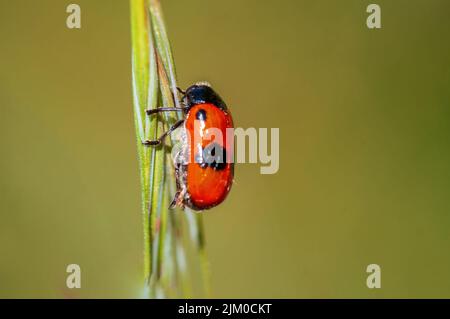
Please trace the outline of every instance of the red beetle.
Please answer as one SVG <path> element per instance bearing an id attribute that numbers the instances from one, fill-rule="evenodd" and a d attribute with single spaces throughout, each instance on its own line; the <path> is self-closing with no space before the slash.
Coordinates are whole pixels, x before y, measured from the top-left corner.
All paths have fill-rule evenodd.
<path id="1" fill-rule="evenodd" d="M 202 82 L 189 87 L 183 94 L 183 108 L 164 107 L 148 110 L 147 114 L 170 111 L 184 111 L 184 119 L 177 122 L 166 132 L 161 135 L 157 140 L 148 140 L 143 142 L 144 145 L 159 145 L 166 136 L 182 125 L 184 125 L 185 138 L 183 140 L 182 149 L 178 154 L 175 160 L 175 172 L 177 183 L 177 192 L 171 206 L 187 206 L 195 210 L 203 210 L 211 208 L 221 203 L 229 193 L 233 180 L 234 169 L 233 152 L 233 141 L 234 135 L 229 133 L 233 128 L 233 123 L 231 115 L 226 105 L 217 93 L 206 83 Z M 220 130 L 222 139 L 216 137 L 212 143 L 210 138 L 205 138 L 212 129 Z"/>

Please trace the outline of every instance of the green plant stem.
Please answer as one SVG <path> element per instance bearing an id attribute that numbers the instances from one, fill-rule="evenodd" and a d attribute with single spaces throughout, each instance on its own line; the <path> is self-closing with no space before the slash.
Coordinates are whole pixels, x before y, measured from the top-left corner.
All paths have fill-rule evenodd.
<path id="1" fill-rule="evenodd" d="M 170 150 L 175 141 L 172 136 L 166 139 L 164 144 L 157 147 L 146 147 L 141 143 L 145 140 L 157 138 L 182 116 L 181 112 L 165 113 L 148 117 L 146 110 L 161 107 L 180 107 L 174 63 L 159 0 L 130 0 L 132 37 L 132 77 L 134 105 L 134 117 L 136 132 L 141 188 L 143 230 L 144 238 L 144 279 L 148 292 L 147 297 L 163 297 L 169 295 L 189 297 L 191 293 L 190 281 L 186 259 L 185 243 L 182 234 L 183 219 L 189 220 L 190 241 L 195 245 L 203 276 L 204 290 L 209 296 L 209 275 L 204 240 L 202 219 L 200 215 L 195 216 L 190 210 L 169 212 L 169 204 L 176 190 L 173 161 L 169 155 Z"/>
<path id="2" fill-rule="evenodd" d="M 156 69 L 151 67 L 151 43 L 149 43 L 150 35 L 149 18 L 145 0 L 130 0 L 131 15 L 132 49 L 132 68 L 134 107 L 134 115 L 136 131 L 140 175 L 143 224 L 144 242 L 144 278 L 146 282 L 150 279 L 151 269 L 151 231 L 149 214 L 150 196 L 150 165 L 151 154 L 150 150 L 142 145 L 142 141 L 150 137 L 151 126 L 150 121 L 145 115 L 145 111 L 150 100 L 153 104 L 156 96 L 154 88 L 156 87 L 154 82 L 158 78 L 150 74 L 150 69 L 153 74 Z M 153 90 L 149 90 L 149 84 L 151 82 Z"/>

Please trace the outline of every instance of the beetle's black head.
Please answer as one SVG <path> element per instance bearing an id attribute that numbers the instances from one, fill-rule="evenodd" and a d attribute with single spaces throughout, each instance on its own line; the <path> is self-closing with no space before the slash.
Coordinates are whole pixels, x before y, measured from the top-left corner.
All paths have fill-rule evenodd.
<path id="1" fill-rule="evenodd" d="M 197 104 L 210 103 L 214 105 L 223 110 L 228 110 L 226 105 L 221 98 L 211 87 L 209 83 L 205 82 L 199 82 L 189 87 L 186 91 L 183 100 L 186 106 L 189 108 Z"/>

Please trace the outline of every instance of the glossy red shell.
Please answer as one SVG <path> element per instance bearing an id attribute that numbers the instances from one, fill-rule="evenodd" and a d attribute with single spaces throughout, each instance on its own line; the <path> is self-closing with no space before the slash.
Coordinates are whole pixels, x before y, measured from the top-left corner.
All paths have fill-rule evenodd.
<path id="1" fill-rule="evenodd" d="M 226 129 L 233 129 L 233 123 L 231 115 L 228 111 L 223 110 L 211 103 L 203 103 L 192 106 L 187 114 L 185 121 L 185 128 L 189 133 L 186 141 L 189 152 L 190 159 L 188 164 L 184 168 L 186 174 L 184 180 L 186 192 L 185 199 L 185 204 L 190 207 L 199 210 L 210 208 L 219 204 L 225 199 L 229 192 L 233 181 L 234 167 L 234 163 L 230 162 L 233 155 L 233 145 L 234 135 L 232 131 Z M 203 149 L 211 143 L 212 139 L 226 150 L 227 157 L 227 161 L 224 168 L 219 170 L 212 167 L 202 167 L 199 163 L 194 160 L 199 151 Z M 211 128 L 217 128 L 222 134 L 222 138 L 206 136 L 212 132 Z M 203 121 L 198 121 L 195 114 L 202 109 L 206 117 Z M 195 126 L 196 119 L 198 124 L 201 122 L 201 125 Z"/>

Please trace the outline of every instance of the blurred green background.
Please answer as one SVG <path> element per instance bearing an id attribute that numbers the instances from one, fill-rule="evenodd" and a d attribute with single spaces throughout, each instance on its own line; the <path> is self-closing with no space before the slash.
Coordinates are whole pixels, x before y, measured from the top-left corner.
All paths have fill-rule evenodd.
<path id="1" fill-rule="evenodd" d="M 382 30 L 368 30 L 366 7 L 373 1 L 351 0 L 341 1 L 169 0 L 162 1 L 181 88 L 200 80 L 209 80 L 231 108 L 237 127 L 280 127 L 280 171 L 274 175 L 260 175 L 258 164 L 239 164 L 236 169 L 236 182 L 226 203 L 204 214 L 214 297 L 363 298 L 398 297 L 450 297 L 450 78 L 450 1 L 376 1 L 382 8 Z M 0 0 L 0 150 L 0 297 L 47 297 L 56 298 L 139 297 L 142 271 L 142 235 L 137 158 L 132 113 L 129 3 L 125 0 L 52 0 Z M 66 29 L 66 5 L 78 2 L 82 11 L 82 30 Z M 371 290 L 366 287 L 366 265 L 377 262 L 382 268 L 382 289 Z M 67 264 L 78 263 L 82 270 L 82 289 L 68 290 L 65 286 Z"/>

